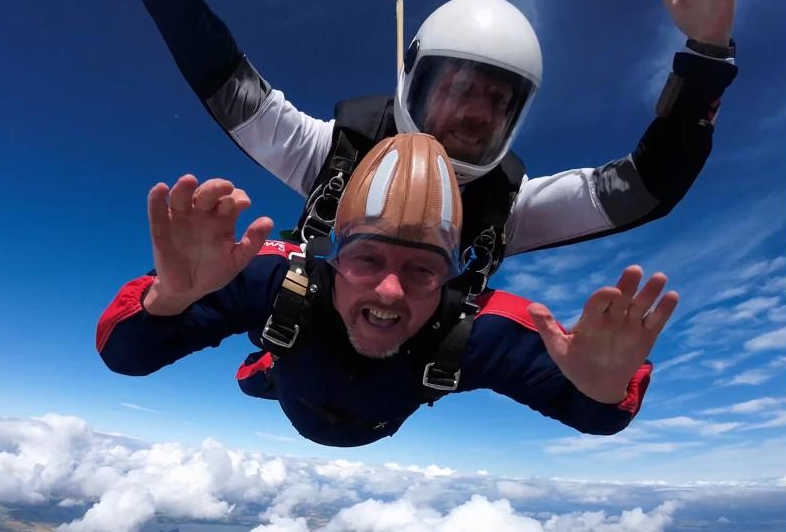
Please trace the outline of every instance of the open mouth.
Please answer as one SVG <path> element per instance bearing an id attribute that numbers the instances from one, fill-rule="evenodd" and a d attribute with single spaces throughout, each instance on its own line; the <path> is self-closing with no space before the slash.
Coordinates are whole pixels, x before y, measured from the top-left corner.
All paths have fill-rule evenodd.
<path id="1" fill-rule="evenodd" d="M 364 320 L 368 323 L 376 327 L 385 328 L 390 328 L 396 325 L 401 320 L 401 316 L 394 312 L 373 308 L 363 308 L 362 313 Z"/>
<path id="2" fill-rule="evenodd" d="M 479 144 L 482 140 L 480 136 L 476 134 L 464 133 L 455 131 L 451 133 L 453 137 L 461 143 L 472 146 Z"/>

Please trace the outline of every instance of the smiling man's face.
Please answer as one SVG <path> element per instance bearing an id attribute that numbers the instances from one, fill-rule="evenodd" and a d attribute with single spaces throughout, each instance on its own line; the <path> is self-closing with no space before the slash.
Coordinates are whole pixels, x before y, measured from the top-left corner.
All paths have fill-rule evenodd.
<path id="1" fill-rule="evenodd" d="M 482 72 L 455 65 L 448 67 L 439 80 L 430 90 L 426 100 L 423 132 L 433 135 L 444 147 L 450 157 L 472 164 L 478 164 L 488 155 L 487 151 L 492 149 L 496 150 L 507 130 L 509 119 L 509 107 L 514 91 L 509 84 Z"/>
<path id="2" fill-rule="evenodd" d="M 374 358 L 382 358 L 396 353 L 401 345 L 416 334 L 432 316 L 438 307 L 441 295 L 441 287 L 448 278 L 448 266 L 443 257 L 436 252 L 412 247 L 367 240 L 341 252 L 335 262 L 334 305 L 347 328 L 350 341 L 359 353 Z"/>

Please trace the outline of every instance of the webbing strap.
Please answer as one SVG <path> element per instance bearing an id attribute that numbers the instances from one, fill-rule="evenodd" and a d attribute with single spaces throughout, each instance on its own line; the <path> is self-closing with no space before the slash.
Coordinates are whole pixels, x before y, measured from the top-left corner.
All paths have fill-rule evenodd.
<path id="1" fill-rule="evenodd" d="M 357 163 L 358 153 L 343 131 L 339 130 L 334 150 L 330 160 L 330 178 L 318 185 L 307 200 L 306 215 L 300 226 L 300 235 L 303 243 L 308 243 L 310 239 L 328 236 L 333 228 L 339 201 Z"/>
<path id="2" fill-rule="evenodd" d="M 431 361 L 425 364 L 421 382 L 422 386 L 421 391 L 423 401 L 431 405 L 435 401 L 458 388 L 461 372 L 461 366 L 463 355 L 466 349 L 473 324 L 474 318 L 478 311 L 478 306 L 470 302 L 459 292 L 447 290 L 443 297 L 449 297 L 455 299 L 458 295 L 462 300 L 460 305 L 449 305 L 445 312 L 447 320 L 456 320 L 452 323 L 448 321 L 446 325 L 451 327 L 441 340 Z"/>
<path id="3" fill-rule="evenodd" d="M 289 258 L 290 267 L 282 283 L 281 288 L 273 305 L 273 310 L 267 321 L 262 333 L 264 344 L 272 353 L 279 357 L 285 356 L 292 351 L 300 332 L 300 320 L 302 311 L 305 304 L 308 287 L 308 278 L 306 274 L 306 260 L 303 254 L 292 253 Z"/>

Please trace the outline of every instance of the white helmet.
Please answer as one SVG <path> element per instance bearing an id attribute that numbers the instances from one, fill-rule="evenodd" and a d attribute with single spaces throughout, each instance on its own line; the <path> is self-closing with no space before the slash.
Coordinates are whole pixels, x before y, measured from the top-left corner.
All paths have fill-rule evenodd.
<path id="1" fill-rule="evenodd" d="M 508 151 L 542 78 L 542 62 L 540 45 L 531 24 L 518 9 L 504 0 L 451 0 L 440 7 L 427 18 L 416 34 L 405 55 L 404 67 L 399 75 L 394 108 L 395 123 L 399 132 L 421 132 L 433 135 L 443 144 L 451 158 L 460 183 L 465 183 L 485 174 L 495 167 Z"/>

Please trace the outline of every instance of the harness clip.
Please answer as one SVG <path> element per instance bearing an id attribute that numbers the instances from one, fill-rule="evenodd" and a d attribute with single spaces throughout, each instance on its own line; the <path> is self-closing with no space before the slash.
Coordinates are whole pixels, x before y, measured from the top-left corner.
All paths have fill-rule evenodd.
<path id="1" fill-rule="evenodd" d="M 298 324 L 294 325 L 293 329 L 278 325 L 273 322 L 273 316 L 271 315 L 268 319 L 262 333 L 262 338 L 274 344 L 287 349 L 291 348 L 295 343 L 300 329 Z"/>
<path id="2" fill-rule="evenodd" d="M 440 391 L 454 391 L 457 389 L 461 372 L 459 368 L 455 373 L 451 374 L 437 368 L 434 368 L 435 362 L 431 362 L 425 365 L 422 381 L 423 386 Z"/>
<path id="3" fill-rule="evenodd" d="M 328 236 L 333 228 L 334 220 L 327 221 L 323 219 L 315 213 L 307 216 L 306 220 L 304 221 L 301 233 L 303 243 L 308 243 L 311 238 Z"/>

